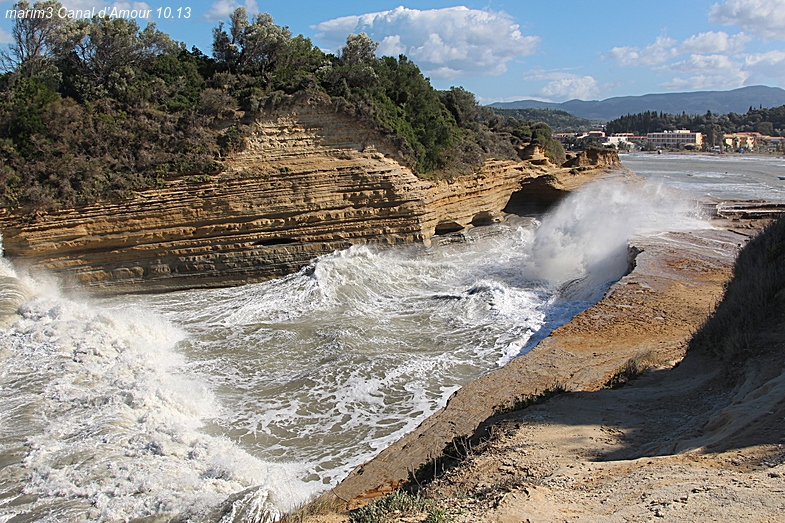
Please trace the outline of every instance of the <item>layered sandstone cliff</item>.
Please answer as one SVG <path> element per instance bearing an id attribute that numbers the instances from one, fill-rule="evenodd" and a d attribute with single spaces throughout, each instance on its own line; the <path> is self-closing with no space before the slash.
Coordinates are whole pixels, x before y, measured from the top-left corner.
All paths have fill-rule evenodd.
<path id="1" fill-rule="evenodd" d="M 304 105 L 285 114 L 274 115 L 255 123 L 246 150 L 227 160 L 228 168 L 223 174 L 170 178 L 163 187 L 140 191 L 128 200 L 103 202 L 80 208 L 24 216 L 6 212 L 0 218 L 5 254 L 26 267 L 58 274 L 65 286 L 78 286 L 111 291 L 150 291 L 235 284 L 268 279 L 296 271 L 317 256 L 358 243 L 427 241 L 435 234 L 459 231 L 466 226 L 487 224 L 497 219 L 523 181 L 543 173 L 530 163 L 491 160 L 475 174 L 447 181 L 422 180 L 393 159 L 396 152 L 385 149 L 385 141 L 348 117 L 319 105 Z"/>

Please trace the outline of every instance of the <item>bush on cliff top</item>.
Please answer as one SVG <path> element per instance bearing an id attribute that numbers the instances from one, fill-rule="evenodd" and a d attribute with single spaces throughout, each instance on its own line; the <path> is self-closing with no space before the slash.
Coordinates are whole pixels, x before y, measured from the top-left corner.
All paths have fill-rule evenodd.
<path id="1" fill-rule="evenodd" d="M 693 337 L 690 343 L 690 350 L 698 350 L 713 356 L 732 366 L 760 353 L 765 347 L 755 339 L 757 334 L 766 324 L 782 322 L 785 311 L 785 216 L 772 223 L 740 252 L 734 266 L 732 279 L 726 286 L 725 296 L 715 311 Z"/>
<path id="2" fill-rule="evenodd" d="M 15 19 L 12 42 L 2 56 L 5 73 L 0 78 L 0 202 L 3 206 L 55 207 L 85 204 L 100 198 L 125 197 L 133 190 L 162 184 L 168 176 L 220 171 L 223 156 L 242 149 L 251 118 L 296 94 L 312 94 L 330 100 L 336 109 L 354 115 L 387 138 L 400 152 L 400 156 L 418 175 L 441 176 L 469 172 L 489 157 L 515 157 L 515 146 L 526 140 L 541 140 L 557 162 L 560 157 L 546 126 L 500 117 L 477 104 L 473 94 L 458 87 L 442 92 L 435 90 L 416 65 L 403 56 L 376 58 L 376 44 L 364 34 L 350 36 L 338 55 L 325 54 L 302 35 L 293 36 L 287 27 L 277 26 L 267 13 L 249 19 L 244 8 L 236 9 L 227 28 L 221 23 L 213 30 L 213 58 L 173 40 L 150 24 L 142 30 L 134 20 L 99 18 L 80 20 L 56 17 L 24 17 Z M 23 0 L 14 9 L 59 10 L 59 2 L 47 0 L 30 5 Z"/>

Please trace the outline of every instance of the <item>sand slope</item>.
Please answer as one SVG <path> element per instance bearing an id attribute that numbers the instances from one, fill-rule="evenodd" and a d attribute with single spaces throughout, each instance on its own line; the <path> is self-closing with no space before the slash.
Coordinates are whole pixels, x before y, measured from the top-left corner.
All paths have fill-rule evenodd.
<path id="1" fill-rule="evenodd" d="M 496 431 L 498 435 L 484 449 L 426 489 L 455 515 L 455 521 L 649 521 L 662 519 L 676 521 L 782 521 L 785 511 L 785 380 L 781 374 L 763 377 L 752 367 L 743 383 L 728 390 L 721 371 L 709 359 L 691 355 L 675 369 L 654 371 L 620 389 L 562 395 L 501 420 Z M 766 367 L 782 371 L 782 359 L 772 357 Z"/>

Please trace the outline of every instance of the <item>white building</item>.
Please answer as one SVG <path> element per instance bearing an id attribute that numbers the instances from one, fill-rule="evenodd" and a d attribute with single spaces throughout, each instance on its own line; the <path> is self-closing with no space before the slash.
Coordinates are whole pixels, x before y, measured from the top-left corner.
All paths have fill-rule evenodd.
<path id="1" fill-rule="evenodd" d="M 702 133 L 685 130 L 677 130 L 675 131 L 667 131 L 647 134 L 647 140 L 656 146 L 667 147 L 675 147 L 679 145 L 692 145 L 698 148 L 702 147 Z"/>

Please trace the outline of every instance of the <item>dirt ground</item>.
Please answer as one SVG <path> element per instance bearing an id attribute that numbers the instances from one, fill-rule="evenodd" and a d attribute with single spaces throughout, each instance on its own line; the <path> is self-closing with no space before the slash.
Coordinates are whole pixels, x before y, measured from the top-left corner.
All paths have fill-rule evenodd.
<path id="1" fill-rule="evenodd" d="M 469 452 L 462 463 L 426 487 L 422 495 L 435 500 L 451 522 L 623 522 L 656 521 L 702 522 L 726 521 L 785 522 L 785 379 L 782 356 L 774 355 L 747 370 L 746 378 L 732 385 L 714 362 L 704 357 L 691 355 L 674 368 L 655 368 L 619 389 L 561 394 L 542 404 L 497 418 L 488 440 Z M 350 520 L 347 515 L 330 515 L 311 520 L 324 523 Z M 425 521 L 426 514 L 389 519 L 398 522 Z"/>
<path id="2" fill-rule="evenodd" d="M 759 369 L 749 369 L 748 380 L 729 388 L 721 372 L 707 359 L 692 355 L 674 369 L 657 369 L 619 389 L 584 393 L 567 393 L 498 421 L 495 435 L 484 448 L 428 487 L 426 493 L 437 500 L 457 522 L 656 521 L 745 521 L 778 522 L 785 521 L 785 384 L 780 357 L 767 362 L 781 373 L 766 377 L 754 376 Z"/>

